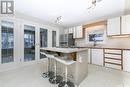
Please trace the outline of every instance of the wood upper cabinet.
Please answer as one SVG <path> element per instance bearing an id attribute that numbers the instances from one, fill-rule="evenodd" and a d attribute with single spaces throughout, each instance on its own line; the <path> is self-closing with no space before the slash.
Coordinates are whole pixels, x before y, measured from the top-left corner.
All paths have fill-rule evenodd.
<path id="1" fill-rule="evenodd" d="M 122 25 L 121 29 L 121 33 L 124 34 L 130 34 L 130 15 L 125 15 L 127 16 L 122 16 L 122 24 L 121 27 Z"/>
<path id="2" fill-rule="evenodd" d="M 115 17 L 117 18 L 109 19 L 108 18 L 107 25 L 107 35 L 109 36 L 116 35 L 120 35 L 120 34 L 121 30 L 120 32 L 121 27 L 120 29 L 121 24 L 120 26 L 121 21 L 120 23 L 120 17 Z"/>

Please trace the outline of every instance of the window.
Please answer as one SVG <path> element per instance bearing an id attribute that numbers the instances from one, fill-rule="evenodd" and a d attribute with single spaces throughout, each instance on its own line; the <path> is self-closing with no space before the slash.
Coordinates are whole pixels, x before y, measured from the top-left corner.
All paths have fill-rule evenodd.
<path id="1" fill-rule="evenodd" d="M 90 43 L 92 41 L 102 42 L 103 40 L 103 34 L 89 34 L 89 39 Z"/>
<path id="2" fill-rule="evenodd" d="M 52 31 L 52 47 L 56 47 L 56 31 Z"/>
<path id="3" fill-rule="evenodd" d="M 24 25 L 24 61 L 30 61 L 35 60 L 35 27 L 32 26 Z"/>
<path id="4" fill-rule="evenodd" d="M 14 60 L 13 55 L 14 57 L 13 53 L 14 41 L 13 26 L 14 26 L 12 22 L 2 21 L 1 32 L 2 36 L 1 34 L 2 38 L 1 36 L 2 40 L 2 43 L 1 41 L 2 47 L 2 55 L 1 62 L 3 63 L 7 63 L 15 61 Z"/>

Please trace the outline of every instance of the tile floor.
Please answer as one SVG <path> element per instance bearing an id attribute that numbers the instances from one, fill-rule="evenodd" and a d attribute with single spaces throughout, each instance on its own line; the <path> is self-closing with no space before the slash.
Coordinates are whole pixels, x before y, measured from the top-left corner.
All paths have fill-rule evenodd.
<path id="1" fill-rule="evenodd" d="M 0 87 L 56 87 L 55 85 L 51 85 L 48 81 L 48 80 L 41 77 L 41 74 L 45 68 L 46 67 L 45 64 L 43 64 L 39 63 L 39 64 L 29 66 L 20 68 L 18 69 L 8 71 L 4 72 L 1 72 L 0 75 Z M 108 69 L 110 68 L 105 68 L 98 66 L 93 65 L 89 65 L 89 70 L 88 77 L 81 83 L 79 87 L 130 87 L 130 73 L 123 72 L 118 70 Z"/>

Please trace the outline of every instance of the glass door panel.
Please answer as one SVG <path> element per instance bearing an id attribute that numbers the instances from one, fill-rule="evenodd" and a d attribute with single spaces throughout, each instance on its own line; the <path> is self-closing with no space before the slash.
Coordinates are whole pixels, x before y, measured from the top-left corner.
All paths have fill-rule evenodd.
<path id="1" fill-rule="evenodd" d="M 52 31 L 52 47 L 56 47 L 56 31 Z"/>
<path id="2" fill-rule="evenodd" d="M 2 46 L 2 51 L 1 56 L 2 54 L 1 62 L 3 63 L 7 63 L 15 61 L 14 60 L 13 55 L 14 57 L 13 53 L 14 47 L 14 40 L 13 27 L 13 23 L 11 22 L 2 21 L 1 32 L 2 36 L 1 34 L 2 42 L 1 41 Z"/>
<path id="3" fill-rule="evenodd" d="M 35 27 L 26 25 L 24 27 L 24 61 L 30 61 L 35 60 Z"/>
<path id="4" fill-rule="evenodd" d="M 47 29 L 40 28 L 40 47 L 47 47 Z M 40 59 L 46 58 L 46 56 L 40 54 Z"/>

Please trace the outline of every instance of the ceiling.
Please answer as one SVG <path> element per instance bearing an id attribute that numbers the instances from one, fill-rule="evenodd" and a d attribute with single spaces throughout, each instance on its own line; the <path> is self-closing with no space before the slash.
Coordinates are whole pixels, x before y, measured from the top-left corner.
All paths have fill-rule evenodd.
<path id="1" fill-rule="evenodd" d="M 124 0 L 102 0 L 101 2 L 97 3 L 97 5 L 95 9 L 88 10 L 87 8 L 91 5 L 91 0 L 15 0 L 15 7 L 16 11 L 23 13 L 26 15 L 33 16 L 43 20 L 51 23 L 55 23 L 55 21 L 58 16 L 62 16 L 60 26 L 69 27 L 78 25 L 86 23 L 90 21 L 91 21 L 95 20 L 109 17 L 113 16 L 120 15 L 123 13 L 124 5 Z"/>

